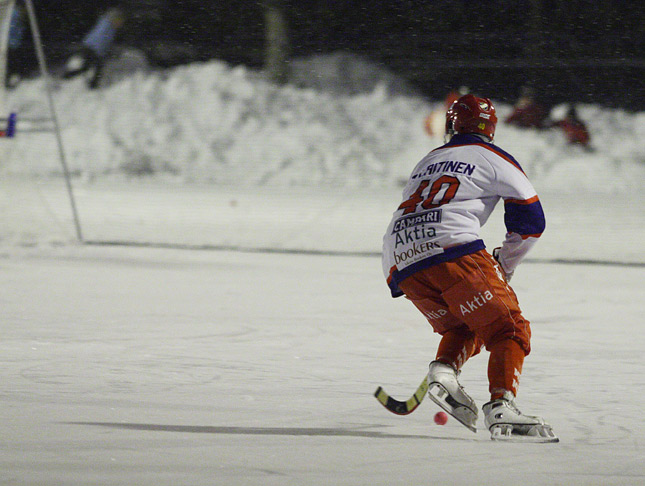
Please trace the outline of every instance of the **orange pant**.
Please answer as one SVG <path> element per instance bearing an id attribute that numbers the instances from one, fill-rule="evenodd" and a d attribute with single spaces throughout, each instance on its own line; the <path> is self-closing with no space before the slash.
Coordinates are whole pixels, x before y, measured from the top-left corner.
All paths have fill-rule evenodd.
<path id="1" fill-rule="evenodd" d="M 530 323 L 522 315 L 516 295 L 504 279 L 496 261 L 484 250 L 421 270 L 401 282 L 399 286 L 406 296 L 426 317 L 435 331 L 443 336 L 437 354 L 437 359 L 447 362 L 459 369 L 467 359 L 479 352 L 483 345 L 491 353 L 488 372 L 491 392 L 495 398 L 500 395 L 499 390 L 507 390 L 516 393 L 524 357 L 530 353 Z"/>

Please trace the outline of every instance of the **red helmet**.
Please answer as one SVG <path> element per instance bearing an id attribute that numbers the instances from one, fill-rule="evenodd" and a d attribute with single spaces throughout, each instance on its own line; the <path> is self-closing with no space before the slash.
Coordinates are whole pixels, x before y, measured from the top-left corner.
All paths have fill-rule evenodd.
<path id="1" fill-rule="evenodd" d="M 492 102 L 487 98 L 476 97 L 470 93 L 461 97 L 451 105 L 446 114 L 446 133 L 451 135 L 456 133 L 463 134 L 470 133 L 481 134 L 493 140 L 496 126 L 498 120 Z"/>

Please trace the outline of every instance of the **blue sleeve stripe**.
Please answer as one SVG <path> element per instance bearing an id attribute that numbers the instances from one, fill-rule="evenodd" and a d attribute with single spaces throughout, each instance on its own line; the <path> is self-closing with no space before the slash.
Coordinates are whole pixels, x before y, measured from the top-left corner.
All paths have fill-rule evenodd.
<path id="1" fill-rule="evenodd" d="M 517 201 L 505 201 L 505 212 L 504 219 L 506 228 L 508 232 L 516 233 L 524 237 L 529 236 L 538 236 L 542 234 L 546 226 L 544 213 L 540 201 L 536 199 L 528 204 Z"/>

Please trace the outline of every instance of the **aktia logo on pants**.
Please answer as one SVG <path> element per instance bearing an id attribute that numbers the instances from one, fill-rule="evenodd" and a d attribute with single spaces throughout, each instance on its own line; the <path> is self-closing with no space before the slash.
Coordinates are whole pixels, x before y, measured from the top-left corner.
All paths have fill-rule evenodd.
<path id="1" fill-rule="evenodd" d="M 471 300 L 467 300 L 465 303 L 460 305 L 460 309 L 462 316 L 473 312 L 482 307 L 489 301 L 493 299 L 493 294 L 488 290 L 481 294 L 481 292 L 477 295 Z"/>

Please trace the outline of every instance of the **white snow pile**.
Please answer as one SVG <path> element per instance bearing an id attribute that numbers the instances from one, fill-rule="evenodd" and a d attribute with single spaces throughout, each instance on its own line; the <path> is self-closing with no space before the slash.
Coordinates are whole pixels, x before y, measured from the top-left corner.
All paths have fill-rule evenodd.
<path id="1" fill-rule="evenodd" d="M 98 90 L 88 90 L 82 78 L 59 82 L 54 96 L 69 165 L 74 174 L 87 178 L 124 176 L 160 177 L 180 180 L 232 184 L 367 186 L 393 185 L 406 177 L 420 157 L 442 141 L 425 135 L 422 120 L 442 103 L 425 100 L 380 67 L 347 55 L 293 61 L 292 83 L 281 87 L 264 80 L 262 73 L 216 61 L 189 65 L 163 71 L 137 70 Z M 585 105 L 577 109 L 591 130 L 593 152 L 567 145 L 561 133 L 555 129 L 540 132 L 521 130 L 499 123 L 495 142 L 518 159 L 537 186 L 570 192 L 582 189 L 603 193 L 641 189 L 645 178 L 645 114 Z M 20 133 L 21 128 L 28 128 L 30 119 L 49 116 L 42 81 L 24 81 L 8 95 L 8 110 L 19 113 L 18 137 L 0 142 L 8 149 L 0 164 L 0 173 L 45 176 L 60 173 L 55 140 L 51 133 Z M 511 107 L 497 104 L 501 120 Z"/>

